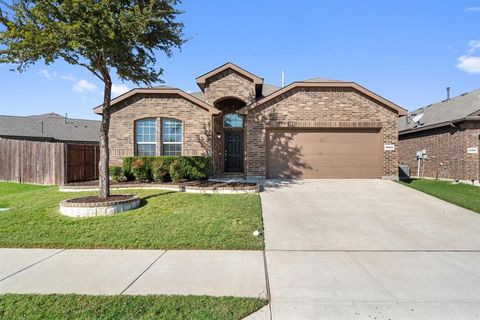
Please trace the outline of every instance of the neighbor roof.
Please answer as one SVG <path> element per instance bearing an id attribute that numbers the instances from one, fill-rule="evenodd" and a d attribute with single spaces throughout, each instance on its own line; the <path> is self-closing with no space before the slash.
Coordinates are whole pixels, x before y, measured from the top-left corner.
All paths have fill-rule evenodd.
<path id="1" fill-rule="evenodd" d="M 420 121 L 421 125 L 417 126 L 413 121 L 408 121 L 406 116 L 399 119 L 399 128 L 400 134 L 415 131 L 421 131 L 434 127 L 438 127 L 452 123 L 464 120 L 468 117 L 480 115 L 480 89 L 477 89 L 470 92 L 465 93 L 459 96 L 423 107 L 408 113 L 410 117 L 423 113 L 423 116 Z"/>
<path id="2" fill-rule="evenodd" d="M 100 121 L 91 120 L 66 118 L 56 113 L 48 113 L 48 114 L 25 116 L 12 116 L 0 115 L 0 137 L 21 138 L 27 138 L 52 141 L 92 142 L 99 142 L 99 137 Z"/>
<path id="3" fill-rule="evenodd" d="M 251 110 L 295 88 L 351 88 L 373 99 L 398 113 L 398 115 L 405 115 L 407 111 L 394 103 L 376 94 L 361 86 L 354 82 L 350 82 L 333 80 L 328 80 L 322 79 L 322 81 L 316 80 L 321 78 L 316 78 L 303 81 L 297 81 L 290 84 L 276 91 L 262 99 L 245 107 L 240 110 L 241 113 L 246 113 Z"/>

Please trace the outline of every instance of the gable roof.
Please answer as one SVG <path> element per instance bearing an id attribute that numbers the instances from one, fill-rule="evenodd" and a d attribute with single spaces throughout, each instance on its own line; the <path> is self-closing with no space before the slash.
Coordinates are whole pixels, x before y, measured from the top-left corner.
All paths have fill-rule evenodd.
<path id="1" fill-rule="evenodd" d="M 48 114 L 25 116 L 12 116 L 0 115 L 0 137 L 27 138 L 38 140 L 59 141 L 86 142 L 99 142 L 100 121 L 92 120 L 66 118 L 56 113 L 48 113 Z"/>
<path id="2" fill-rule="evenodd" d="M 265 97 L 282 88 L 281 87 L 269 84 L 264 83 L 262 87 L 262 97 Z"/>
<path id="3" fill-rule="evenodd" d="M 257 91 L 261 89 L 263 83 L 263 79 L 230 62 L 227 63 L 208 72 L 196 78 L 196 82 L 203 92 L 204 91 L 205 85 L 206 80 L 217 74 L 229 69 L 233 70 L 247 78 L 252 80 L 255 85 Z"/>
<path id="4" fill-rule="evenodd" d="M 405 115 L 407 112 L 407 110 L 380 96 L 361 86 L 354 82 L 348 82 L 332 80 L 328 80 L 322 79 L 324 81 L 318 81 L 317 78 L 308 80 L 304 81 L 297 81 L 290 84 L 276 91 L 262 99 L 249 105 L 245 107 L 240 110 L 241 113 L 246 113 L 255 108 L 295 88 L 351 88 L 367 96 L 398 113 L 398 115 Z"/>
<path id="5" fill-rule="evenodd" d="M 281 89 L 281 87 L 269 84 L 264 83 L 262 86 L 262 93 L 261 97 L 265 97 L 274 92 L 277 90 Z M 197 91 L 195 92 L 189 92 L 189 94 L 203 101 L 205 101 L 205 93 L 201 91 Z"/>
<path id="6" fill-rule="evenodd" d="M 423 124 L 417 127 L 413 121 L 408 121 L 406 116 L 399 119 L 399 130 L 400 134 L 416 131 L 420 131 L 435 127 L 447 125 L 450 123 L 465 120 L 467 117 L 480 115 L 480 89 L 477 89 L 452 98 L 450 100 L 446 100 L 423 107 L 408 113 L 410 117 L 423 113 L 423 117 L 419 123 Z"/>
<path id="7" fill-rule="evenodd" d="M 219 113 L 220 111 L 212 106 L 206 103 L 200 99 L 177 88 L 165 87 L 157 87 L 153 88 L 141 88 L 133 89 L 111 100 L 111 107 L 129 98 L 138 94 L 156 94 L 160 95 L 169 94 L 177 95 L 194 104 L 200 107 L 213 114 Z M 103 105 L 99 105 L 93 109 L 96 114 L 102 114 L 102 109 Z"/>

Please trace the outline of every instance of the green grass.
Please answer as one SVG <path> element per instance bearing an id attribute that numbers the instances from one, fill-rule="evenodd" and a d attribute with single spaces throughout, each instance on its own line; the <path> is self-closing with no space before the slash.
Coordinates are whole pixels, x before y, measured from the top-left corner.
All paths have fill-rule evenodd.
<path id="1" fill-rule="evenodd" d="M 264 249 L 263 236 L 253 237 L 253 230 L 262 230 L 261 208 L 259 194 L 229 195 L 217 195 L 197 194 L 152 190 L 124 190 L 119 193 L 134 193 L 142 198 L 141 208 L 108 217 L 78 218 L 63 217 L 59 212 L 59 202 L 64 199 L 94 194 L 93 192 L 69 193 L 58 192 L 57 187 L 47 187 L 5 183 L 0 183 L 0 207 L 8 207 L 12 209 L 0 213 L 0 247 L 86 248 L 128 248 L 171 249 Z"/>
<path id="2" fill-rule="evenodd" d="M 480 188 L 478 187 L 462 183 L 454 184 L 448 181 L 432 180 L 421 179 L 419 180 L 414 179 L 402 181 L 400 183 L 433 196 L 462 207 L 480 213 Z"/>
<path id="3" fill-rule="evenodd" d="M 9 294 L 0 296 L 0 319 L 100 319 L 104 320 L 135 319 L 196 319 L 209 320 L 218 319 L 241 319 L 259 309 L 266 304 L 265 300 L 250 298 L 191 296 L 96 296 L 74 295 L 28 295 Z"/>

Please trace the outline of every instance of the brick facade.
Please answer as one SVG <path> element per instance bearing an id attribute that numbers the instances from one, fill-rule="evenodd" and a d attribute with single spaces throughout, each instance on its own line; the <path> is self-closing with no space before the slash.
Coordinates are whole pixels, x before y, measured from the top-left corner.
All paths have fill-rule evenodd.
<path id="1" fill-rule="evenodd" d="M 400 135 L 399 140 L 399 163 L 410 166 L 411 173 L 412 177 L 417 175 L 418 163 L 416 159 L 416 155 L 417 151 L 426 150 L 427 159 L 421 166 L 421 170 L 420 175 L 424 177 L 469 180 L 475 180 L 479 179 L 479 154 L 471 154 L 467 153 L 467 148 L 472 147 L 479 147 L 480 124 L 474 122 L 458 124 L 458 128 L 447 126 Z"/>
<path id="2" fill-rule="evenodd" d="M 225 98 L 236 98 L 241 100 L 248 104 L 254 102 L 256 97 L 255 86 L 252 80 L 248 79 L 242 75 L 232 70 L 226 70 L 208 79 L 205 84 L 205 101 L 213 105 L 218 101 Z"/>
<path id="3" fill-rule="evenodd" d="M 241 113 L 244 117 L 244 128 L 233 129 L 242 132 L 244 139 L 244 152 L 243 173 L 247 176 L 266 176 L 266 133 L 269 128 L 289 127 L 302 128 L 373 128 L 379 131 L 382 143 L 397 145 L 398 139 L 398 110 L 394 110 L 379 102 L 370 95 L 350 87 L 348 83 L 344 86 L 332 87 L 295 87 L 263 103 L 258 99 L 259 79 L 256 83 L 246 75 L 231 69 L 227 69 L 207 77 L 202 85 L 205 103 L 215 108 L 213 112 L 206 111 L 184 96 L 172 94 L 136 94 L 114 105 L 111 120 L 110 135 L 110 146 L 111 162 L 117 164 L 121 162 L 122 157 L 134 155 L 135 139 L 134 129 L 136 119 L 157 118 L 157 154 L 161 155 L 161 121 L 162 117 L 180 119 L 183 123 L 183 155 L 212 155 L 213 175 L 223 175 L 225 166 L 224 145 L 225 132 L 232 129 L 223 128 L 223 116 L 228 113 Z M 396 149 L 392 151 L 383 151 L 381 174 L 385 177 L 398 177 L 398 158 Z M 244 113 L 245 107 L 254 103 L 256 107 Z"/>
<path id="4" fill-rule="evenodd" d="M 392 144 L 397 145 L 398 119 L 397 114 L 369 98 L 358 93 L 352 89 L 344 88 L 296 88 L 254 109 L 248 114 L 246 124 L 247 129 L 246 140 L 247 149 L 246 160 L 246 173 L 250 176 L 266 176 L 266 151 L 265 144 L 266 130 L 270 127 L 323 128 L 379 128 L 385 144 Z M 383 164 L 383 177 L 396 177 L 398 173 L 398 167 L 397 150 L 392 151 L 384 151 Z"/>
<path id="5" fill-rule="evenodd" d="M 211 123 L 212 117 L 210 113 L 190 102 L 176 95 L 146 95 L 142 94 L 130 98 L 119 105 L 114 107 L 111 117 L 111 121 L 109 134 L 110 148 L 110 159 L 112 164 L 121 164 L 121 159 L 125 156 L 134 156 L 135 140 L 134 128 L 136 120 L 147 118 L 157 118 L 157 141 L 156 150 L 157 154 L 161 155 L 161 118 L 174 118 L 182 121 L 183 125 L 183 155 L 211 155 Z"/>

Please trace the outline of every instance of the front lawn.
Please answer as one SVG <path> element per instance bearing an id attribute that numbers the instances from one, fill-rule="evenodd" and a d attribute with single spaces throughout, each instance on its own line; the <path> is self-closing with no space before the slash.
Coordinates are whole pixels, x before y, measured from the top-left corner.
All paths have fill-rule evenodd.
<path id="1" fill-rule="evenodd" d="M 56 187 L 46 187 L 7 183 L 0 183 L 0 207 L 9 207 L 9 211 L 0 211 L 0 247 L 84 248 L 128 248 L 173 249 L 264 249 L 263 236 L 255 237 L 251 234 L 256 230 L 262 230 L 260 198 L 258 194 L 222 195 L 196 194 L 154 190 L 122 190 L 114 193 L 134 193 L 141 197 L 142 204 L 139 209 L 107 217 L 79 218 L 71 218 L 63 216 L 59 213 L 59 202 L 64 199 L 95 194 L 95 192 L 67 193 L 59 192 Z"/>
<path id="2" fill-rule="evenodd" d="M 399 181 L 402 184 L 436 197 L 467 209 L 480 213 L 480 187 L 478 187 L 462 183 L 454 183 L 447 181 L 419 179 L 421 180 L 414 179 L 410 180 Z"/>
<path id="3" fill-rule="evenodd" d="M 110 319 L 114 320 L 121 319 L 209 319 L 241 319 L 259 309 L 266 304 L 265 300 L 250 298 L 191 296 L 97 296 L 75 295 L 29 295 L 9 294 L 0 296 L 0 319 L 23 319 L 27 320 L 38 319 Z"/>

